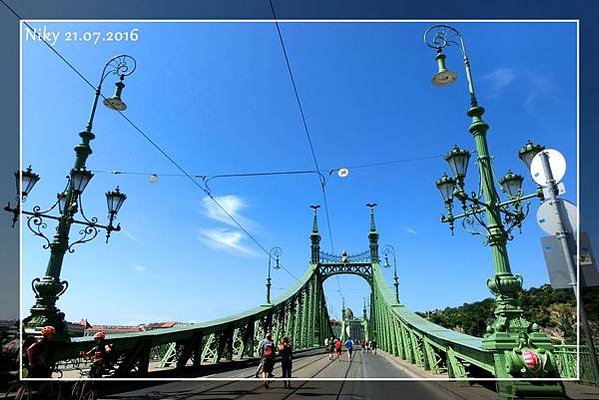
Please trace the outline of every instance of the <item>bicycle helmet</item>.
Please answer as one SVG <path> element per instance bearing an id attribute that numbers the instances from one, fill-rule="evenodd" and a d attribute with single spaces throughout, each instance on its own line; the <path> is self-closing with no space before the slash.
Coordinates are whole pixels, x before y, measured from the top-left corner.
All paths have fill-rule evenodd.
<path id="1" fill-rule="evenodd" d="M 105 338 L 105 333 L 103 332 L 97 332 L 94 336 L 95 339 L 100 339 L 104 340 Z"/>
<path id="2" fill-rule="evenodd" d="M 40 331 L 43 336 L 47 336 L 56 332 L 55 328 L 52 326 L 44 326 Z"/>

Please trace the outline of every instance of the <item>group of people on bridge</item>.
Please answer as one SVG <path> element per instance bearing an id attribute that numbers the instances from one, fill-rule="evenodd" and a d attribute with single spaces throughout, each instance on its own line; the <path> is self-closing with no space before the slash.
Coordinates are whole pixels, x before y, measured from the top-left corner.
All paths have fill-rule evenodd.
<path id="1" fill-rule="evenodd" d="M 329 356 L 329 360 L 336 360 L 341 361 L 342 348 L 344 344 L 346 348 L 348 359 L 348 363 L 352 361 L 355 343 L 349 336 L 343 345 L 342 339 L 338 338 L 331 337 L 326 339 L 325 340 L 325 346 L 328 350 Z M 368 353 L 376 354 L 376 340 L 370 340 L 367 342 L 364 340 L 358 340 L 358 344 Z"/>
<path id="2" fill-rule="evenodd" d="M 55 369 L 54 352 L 54 345 L 53 340 L 56 330 L 53 326 L 45 326 L 40 329 L 41 337 L 37 338 L 29 335 L 24 337 L 23 346 L 24 351 L 23 358 L 23 376 L 29 378 L 51 378 L 52 374 Z M 104 332 L 98 332 L 94 335 L 95 345 L 88 351 L 81 351 L 80 357 L 93 357 L 88 377 L 92 378 L 102 378 L 112 359 L 111 355 L 113 348 L 113 344 L 106 343 Z M 40 382 L 38 393 L 42 397 L 47 387 L 47 382 Z M 97 397 L 97 391 L 94 387 L 91 392 L 90 400 L 95 400 Z M 15 400 L 20 400 L 23 396 L 23 390 L 19 390 L 15 396 Z"/>
<path id="3" fill-rule="evenodd" d="M 292 389 L 291 382 L 284 378 L 291 378 L 293 349 L 288 337 L 281 338 L 277 348 L 272 340 L 272 333 L 267 333 L 258 346 L 258 351 L 260 358 L 260 362 L 256 371 L 255 376 L 257 379 L 261 374 L 264 381 L 264 385 L 267 390 L 271 387 L 267 378 L 274 378 L 273 372 L 276 359 L 276 351 L 280 357 L 284 388 Z"/>

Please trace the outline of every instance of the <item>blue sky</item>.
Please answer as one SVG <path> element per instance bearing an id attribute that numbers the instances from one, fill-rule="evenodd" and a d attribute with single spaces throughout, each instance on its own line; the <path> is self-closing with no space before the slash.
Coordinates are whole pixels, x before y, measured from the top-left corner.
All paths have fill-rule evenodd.
<path id="1" fill-rule="evenodd" d="M 474 142 L 468 131 L 468 94 L 459 51 L 447 49 L 447 66 L 458 73 L 458 82 L 449 88 L 435 88 L 429 83 L 435 70 L 434 51 L 423 44 L 422 34 L 431 23 L 280 23 L 321 170 L 349 166 L 348 178 L 330 177 L 327 188 L 334 251 L 360 252 L 368 247 L 368 202 L 379 202 L 376 213 L 381 245 L 392 244 L 396 250 L 403 302 L 413 310 L 426 311 L 489 297 L 485 282 L 492 272 L 490 251 L 458 226 L 454 237 L 438 219 L 445 210 L 434 182 L 444 171 L 450 172 L 441 156 L 455 144 L 473 150 Z M 310 169 L 314 166 L 274 23 L 44 23 L 31 23 L 63 34 L 54 47 L 95 85 L 105 62 L 118 53 L 128 53 L 137 59 L 137 71 L 125 80 L 123 98 L 129 107 L 125 113 L 186 170 L 197 175 Z M 97 172 L 83 195 L 86 213 L 105 221 L 106 208 L 104 192 L 118 185 L 129 196 L 117 219 L 124 228 L 106 246 L 100 238 L 65 256 L 61 277 L 71 285 L 58 304 L 70 320 L 88 319 L 93 323 L 134 324 L 159 320 L 202 321 L 233 314 L 263 302 L 267 257 L 208 201 L 205 194 L 183 177 L 167 176 L 179 172 L 118 114 L 101 106 L 97 113 L 88 168 Z M 568 161 L 565 197 L 576 203 L 576 25 L 572 23 L 452 23 L 464 34 L 480 103 L 486 108 L 485 120 L 491 125 L 487 139 L 499 177 L 509 168 L 526 176 L 525 191 L 535 189 L 516 154 L 528 138 L 561 151 Z M 74 160 L 74 148 L 87 121 L 94 92 L 48 48 L 39 42 L 23 41 L 23 162 L 43 176 L 25 204 L 46 206 L 63 187 Z M 212 194 L 268 249 L 277 245 L 283 249 L 282 264 L 297 277 L 308 267 L 312 204 L 323 204 L 317 176 L 301 176 L 216 179 L 211 182 Z M 533 202 L 529 219 L 509 247 L 513 272 L 523 274 L 526 288 L 549 282 L 539 240 L 543 233 L 533 220 L 539 203 Z M 369 286 L 358 277 L 349 276 L 324 282 L 331 315 L 340 316 L 341 304 L 340 288 L 348 306 L 360 313 Z M 23 229 L 23 309 L 26 314 L 33 301 L 28 282 L 44 273 L 48 255 L 40 240 Z M 64 42 L 64 32 L 123 32 L 139 28 L 137 42 Z M 296 279 L 282 270 L 273 272 L 273 296 L 283 293 Z M 438 156 L 430 159 L 366 168 L 351 168 L 362 164 Z M 323 250 L 332 251 L 323 212 L 319 215 Z M 478 180 L 473 161 L 466 179 L 469 190 L 477 189 Z M 107 78 L 102 92 L 113 95 L 113 77 Z M 112 170 L 145 173 L 116 175 L 103 172 Z M 149 183 L 149 173 L 157 173 L 158 182 Z M 392 270 L 385 270 L 391 284 Z"/>

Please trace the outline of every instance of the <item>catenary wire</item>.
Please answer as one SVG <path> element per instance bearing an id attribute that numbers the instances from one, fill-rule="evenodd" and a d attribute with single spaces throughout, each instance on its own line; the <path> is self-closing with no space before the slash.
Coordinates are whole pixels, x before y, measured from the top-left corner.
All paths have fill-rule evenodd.
<path id="1" fill-rule="evenodd" d="M 320 171 L 320 169 L 315 152 L 314 147 L 308 126 L 303 106 L 299 94 L 284 41 L 277 17 L 274 5 L 272 0 L 269 0 L 271 10 L 280 42 L 287 68 L 300 114 L 305 133 L 309 144 L 311 155 L 317 171 Z M 327 225 L 328 234 L 332 253 L 335 253 L 334 246 L 327 195 L 325 185 L 327 184 L 321 175 L 320 180 L 320 185 L 323 198 L 324 208 Z M 340 291 L 341 289 L 339 279 L 337 275 L 337 283 Z"/>
<path id="2" fill-rule="evenodd" d="M 200 185 L 195 178 L 191 175 L 177 162 L 170 156 L 135 123 L 119 110 L 115 110 L 139 133 L 186 177 L 195 185 L 205 193 L 230 220 L 255 244 L 266 254 L 271 258 L 270 252 L 234 217 L 218 202 L 212 194 Z M 0 1 L 49 48 L 87 84 L 94 90 L 97 90 L 92 83 L 53 47 L 42 37 L 9 6 L 4 0 Z M 294 278 L 299 281 L 299 278 L 280 263 L 281 268 Z M 100 97 L 106 100 L 106 97 L 100 93 Z"/>

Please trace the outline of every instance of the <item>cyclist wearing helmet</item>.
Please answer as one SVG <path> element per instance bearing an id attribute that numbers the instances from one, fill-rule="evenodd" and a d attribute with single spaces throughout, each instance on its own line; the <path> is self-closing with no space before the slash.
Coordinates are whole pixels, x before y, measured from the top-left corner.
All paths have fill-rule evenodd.
<path id="1" fill-rule="evenodd" d="M 105 344 L 105 336 L 104 332 L 97 332 L 94 337 L 96 344 L 93 348 L 86 352 L 81 352 L 80 354 L 86 357 L 93 356 L 92 367 L 90 371 L 90 378 L 101 378 L 104 372 L 105 368 L 109 362 L 108 357 L 108 353 L 112 352 L 112 344 Z"/>
<path id="2" fill-rule="evenodd" d="M 50 378 L 51 376 L 53 361 L 52 363 L 53 347 L 51 341 L 56 331 L 53 326 L 44 326 L 41 330 L 42 338 L 37 340 L 27 348 L 26 353 L 29 366 L 29 373 L 28 377 L 33 378 Z"/>

